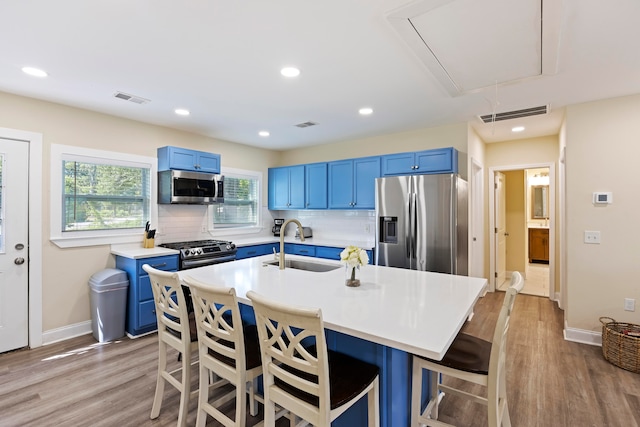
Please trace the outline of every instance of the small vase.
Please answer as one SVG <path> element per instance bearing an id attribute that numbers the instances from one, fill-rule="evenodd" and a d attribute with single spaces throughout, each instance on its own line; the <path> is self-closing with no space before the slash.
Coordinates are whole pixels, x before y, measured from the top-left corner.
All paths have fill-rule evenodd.
<path id="1" fill-rule="evenodd" d="M 347 265 L 345 271 L 345 285 L 349 287 L 356 287 L 360 286 L 360 282 L 359 275 L 360 271 L 359 266 L 353 267 Z"/>

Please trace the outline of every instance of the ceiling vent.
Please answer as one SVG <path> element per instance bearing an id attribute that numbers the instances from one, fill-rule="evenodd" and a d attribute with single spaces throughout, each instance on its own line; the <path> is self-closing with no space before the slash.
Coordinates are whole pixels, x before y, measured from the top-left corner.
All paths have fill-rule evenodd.
<path id="1" fill-rule="evenodd" d="M 305 128 L 317 125 L 319 124 L 314 122 L 308 121 L 306 122 L 301 123 L 294 125 L 297 127 L 301 128 Z"/>
<path id="2" fill-rule="evenodd" d="M 114 97 L 117 98 L 128 101 L 138 104 L 146 104 L 150 102 L 150 100 L 140 97 L 128 94 L 122 92 L 118 92 L 114 94 Z"/>
<path id="3" fill-rule="evenodd" d="M 493 114 L 489 114 L 480 116 L 480 119 L 485 123 L 489 123 L 506 120 L 515 119 L 532 116 L 546 114 L 548 113 L 548 106 L 547 105 L 543 106 L 535 107 L 525 109 L 499 113 Z"/>

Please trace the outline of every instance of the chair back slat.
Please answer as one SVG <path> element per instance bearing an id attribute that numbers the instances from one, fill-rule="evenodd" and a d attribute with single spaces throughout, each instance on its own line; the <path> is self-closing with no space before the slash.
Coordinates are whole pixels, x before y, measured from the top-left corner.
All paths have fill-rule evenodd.
<path id="1" fill-rule="evenodd" d="M 156 269 L 145 263 L 142 267 L 144 271 L 148 273 L 154 300 L 158 331 L 158 370 L 155 393 L 151 413 L 151 419 L 158 417 L 162 403 L 165 383 L 170 384 L 178 390 L 181 396 L 178 414 L 178 426 L 185 426 L 191 394 L 191 387 L 192 357 L 195 349 L 192 345 L 192 337 L 187 304 L 184 291 L 177 273 L 164 271 Z M 181 362 L 180 374 L 177 370 L 167 370 L 167 356 L 168 346 L 180 352 Z"/>
<path id="2" fill-rule="evenodd" d="M 168 272 L 155 269 L 147 264 L 143 264 L 143 268 L 149 275 L 151 286 L 156 308 L 156 314 L 158 326 L 158 333 L 161 334 L 168 332 L 170 334 L 164 338 L 169 344 L 176 347 L 176 337 L 184 337 L 189 344 L 190 340 L 190 331 L 188 314 L 186 300 L 177 272 Z"/>
<path id="3" fill-rule="evenodd" d="M 251 290 L 246 296 L 252 301 L 255 312 L 261 349 L 263 355 L 265 400 L 271 399 L 278 404 L 287 407 L 286 399 L 296 400 L 288 395 L 286 391 L 288 387 L 302 391 L 310 396 L 298 405 L 307 407 L 316 406 L 319 419 L 329 419 L 330 405 L 329 375 L 326 343 L 321 310 L 288 306 L 269 301 Z"/>
<path id="4" fill-rule="evenodd" d="M 184 280 L 191 290 L 194 307 L 199 344 L 201 348 L 201 358 L 214 359 L 219 363 L 227 364 L 233 371 L 244 372 L 246 368 L 245 351 L 242 322 L 239 310 L 235 289 L 226 287 L 212 287 L 187 276 Z"/>

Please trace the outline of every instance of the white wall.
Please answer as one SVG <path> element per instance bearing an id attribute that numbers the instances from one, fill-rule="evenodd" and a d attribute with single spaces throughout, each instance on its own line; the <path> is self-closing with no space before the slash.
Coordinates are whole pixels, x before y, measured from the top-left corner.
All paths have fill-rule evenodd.
<path id="1" fill-rule="evenodd" d="M 640 157 L 640 94 L 625 97 L 569 106 L 566 113 L 566 192 L 567 300 L 566 322 L 568 327 L 597 332 L 601 331 L 600 316 L 608 316 L 622 322 L 640 323 L 640 306 L 633 312 L 623 311 L 624 298 L 634 298 L 640 304 L 640 230 L 638 226 L 638 213 L 640 209 L 640 187 L 636 174 Z M 592 194 L 596 191 L 613 191 L 613 205 L 595 206 L 592 202 Z M 583 243 L 585 230 L 601 231 L 601 245 Z"/>

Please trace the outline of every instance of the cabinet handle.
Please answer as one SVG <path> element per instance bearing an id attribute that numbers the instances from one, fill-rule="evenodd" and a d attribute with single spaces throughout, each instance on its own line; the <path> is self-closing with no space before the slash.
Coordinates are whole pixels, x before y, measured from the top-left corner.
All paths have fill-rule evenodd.
<path id="1" fill-rule="evenodd" d="M 163 263 L 151 265 L 151 267 L 156 268 L 165 266 L 168 264 L 165 262 Z"/>
<path id="2" fill-rule="evenodd" d="M 248 255 L 252 255 L 256 254 L 256 251 L 251 251 L 247 252 Z"/>

